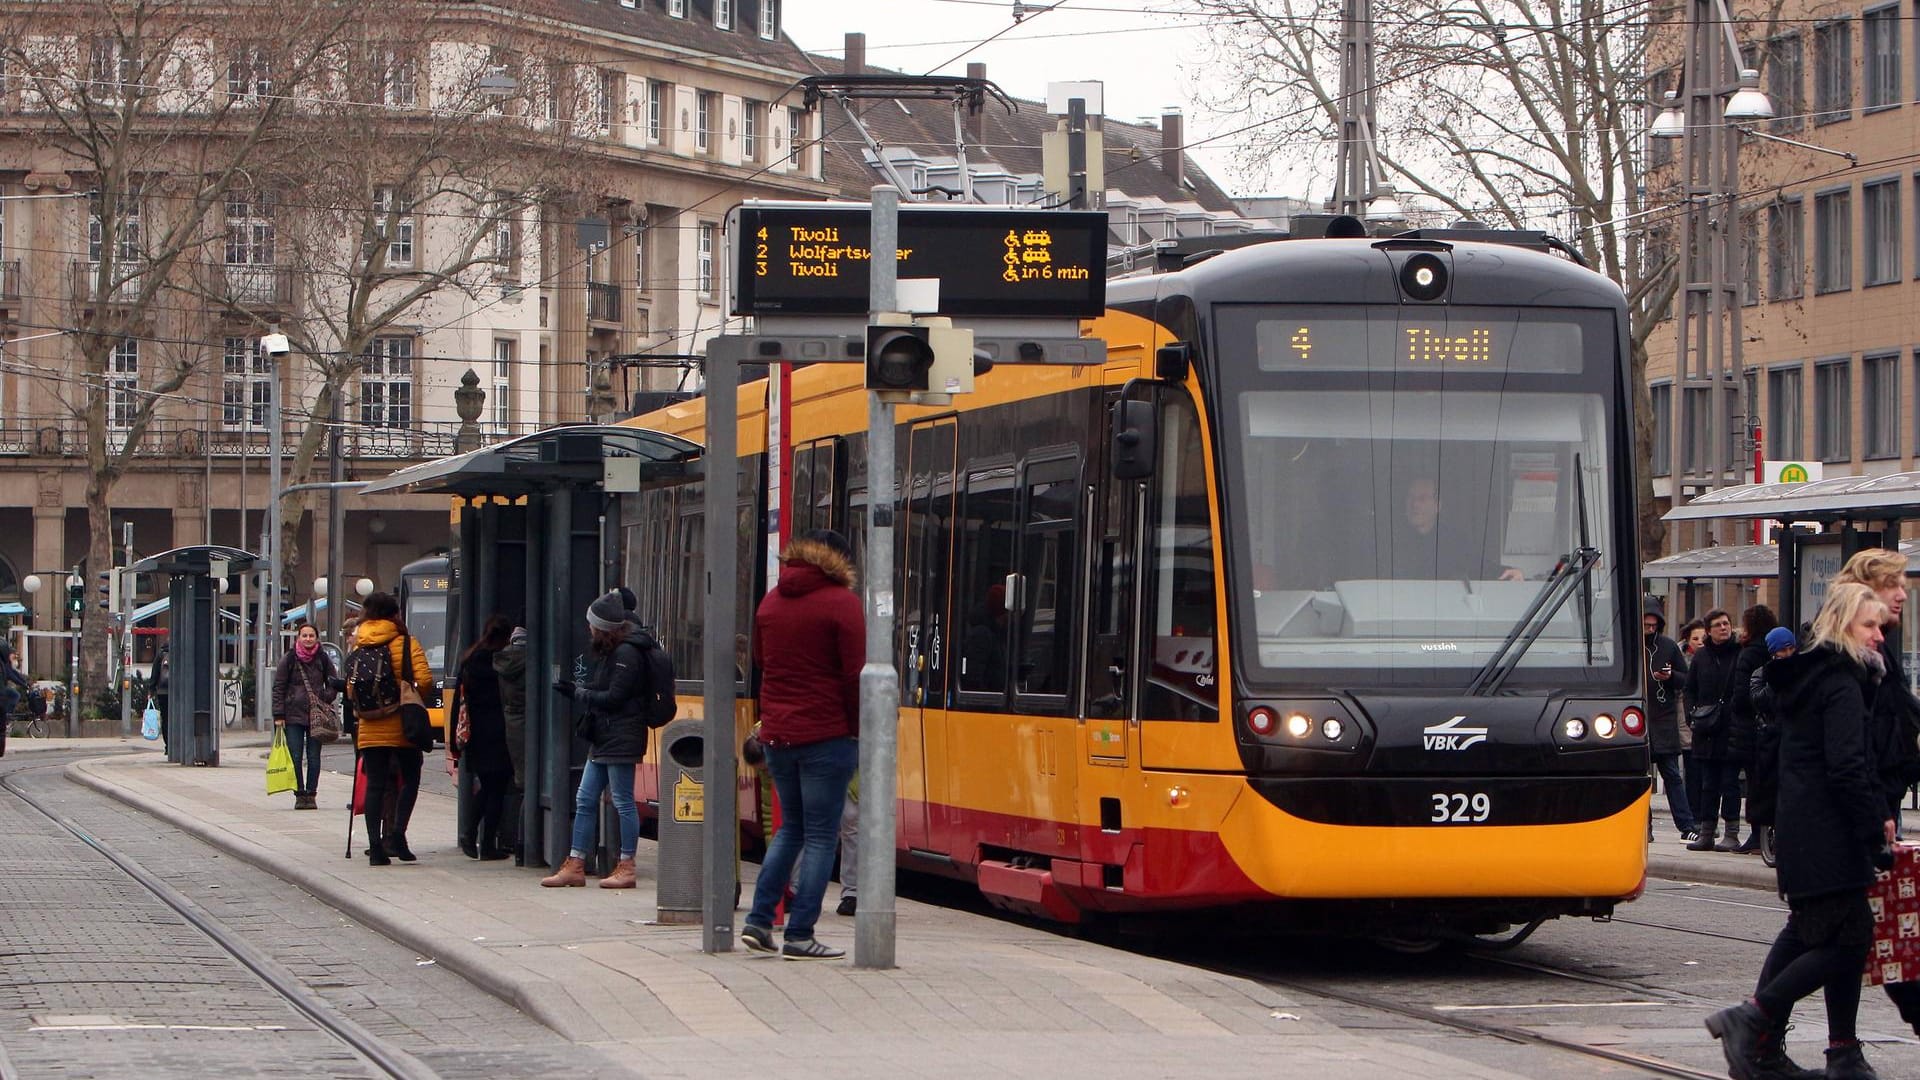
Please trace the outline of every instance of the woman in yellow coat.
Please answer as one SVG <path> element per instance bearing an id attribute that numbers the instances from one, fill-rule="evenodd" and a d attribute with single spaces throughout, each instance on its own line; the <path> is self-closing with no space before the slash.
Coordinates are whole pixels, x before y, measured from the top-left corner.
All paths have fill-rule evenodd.
<path id="1" fill-rule="evenodd" d="M 356 748 L 366 780 L 364 807 L 369 844 L 368 855 L 371 866 L 389 865 L 393 857 L 409 863 L 417 859 L 406 843 L 406 831 L 419 790 L 424 752 L 406 740 L 399 711 L 378 719 L 358 718 Z M 353 641 L 354 648 L 387 646 L 396 678 L 411 681 L 423 701 L 431 701 L 436 693 L 432 670 L 420 641 L 411 638 L 401 620 L 397 600 L 389 593 L 377 592 L 367 597 Z M 391 832 L 385 834 L 382 811 L 390 788 L 397 783 L 397 812 Z"/>

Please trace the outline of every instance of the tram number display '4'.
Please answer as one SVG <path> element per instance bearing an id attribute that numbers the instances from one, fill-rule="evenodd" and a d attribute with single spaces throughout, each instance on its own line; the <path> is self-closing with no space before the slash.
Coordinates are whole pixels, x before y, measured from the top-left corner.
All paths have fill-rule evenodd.
<path id="1" fill-rule="evenodd" d="M 1093 318 L 1105 305 L 1107 215 L 1103 212 L 1045 210 L 902 207 L 895 265 L 900 278 L 934 278 L 940 281 L 939 315 Z M 737 245 L 733 314 L 865 314 L 870 300 L 871 211 L 863 205 L 747 205 L 735 209 L 728 227 Z"/>

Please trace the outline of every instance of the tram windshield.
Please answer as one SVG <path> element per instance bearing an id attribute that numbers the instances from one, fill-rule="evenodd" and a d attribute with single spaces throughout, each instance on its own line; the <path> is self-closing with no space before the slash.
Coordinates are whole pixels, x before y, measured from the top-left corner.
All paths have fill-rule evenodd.
<path id="1" fill-rule="evenodd" d="M 403 615 L 408 631 L 422 646 L 431 668 L 441 679 L 451 674 L 447 667 L 449 631 L 448 606 L 448 593 L 444 591 L 420 591 L 409 591 Z"/>
<path id="2" fill-rule="evenodd" d="M 1321 680 L 1328 673 L 1382 684 L 1464 688 L 1520 625 L 1559 561 L 1586 543 L 1600 551 L 1600 563 L 1522 656 L 1511 681 L 1518 684 L 1605 675 L 1616 663 L 1615 477 L 1610 462 L 1614 337 L 1606 314 L 1541 309 L 1264 308 L 1222 315 L 1222 365 L 1234 393 L 1225 432 L 1230 514 L 1240 623 L 1252 623 L 1250 666 L 1280 681 Z M 1251 364 L 1233 354 L 1235 342 L 1254 351 Z"/>

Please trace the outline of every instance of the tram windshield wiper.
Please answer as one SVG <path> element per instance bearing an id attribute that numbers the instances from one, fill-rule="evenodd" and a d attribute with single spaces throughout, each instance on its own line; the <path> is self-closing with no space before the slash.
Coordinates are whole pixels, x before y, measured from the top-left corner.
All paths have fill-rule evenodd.
<path id="1" fill-rule="evenodd" d="M 1581 617 L 1588 665 L 1593 663 L 1592 596 L 1590 574 L 1601 558 L 1601 552 L 1590 544 L 1581 457 L 1577 453 L 1574 457 L 1575 495 L 1578 507 L 1579 544 L 1573 552 L 1561 558 L 1538 593 L 1504 640 L 1477 673 L 1468 690 L 1468 695 L 1489 696 L 1497 692 L 1533 644 L 1543 633 L 1555 615 L 1579 589 L 1583 598 Z"/>

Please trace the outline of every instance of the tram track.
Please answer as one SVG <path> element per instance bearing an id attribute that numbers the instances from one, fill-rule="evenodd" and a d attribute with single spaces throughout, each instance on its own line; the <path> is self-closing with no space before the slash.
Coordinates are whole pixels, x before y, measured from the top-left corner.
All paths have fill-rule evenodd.
<path id="1" fill-rule="evenodd" d="M 101 856 L 239 964 L 296 1012 L 349 1049 L 379 1075 L 398 1080 L 440 1080 L 439 1074 L 411 1055 L 397 1049 L 356 1022 L 334 1010 L 282 966 L 225 929 L 179 891 L 146 870 L 138 862 L 111 847 L 66 816 L 48 807 L 15 781 L 24 774 L 64 768 L 68 761 L 63 760 L 14 768 L 0 772 L 0 788 Z M 0 1078 L 15 1075 L 0 1057 Z"/>

